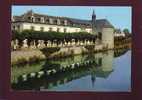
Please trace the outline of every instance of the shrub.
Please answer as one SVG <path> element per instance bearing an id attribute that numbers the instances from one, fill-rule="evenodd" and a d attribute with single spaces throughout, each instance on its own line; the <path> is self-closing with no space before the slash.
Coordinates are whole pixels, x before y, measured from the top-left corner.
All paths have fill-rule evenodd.
<path id="1" fill-rule="evenodd" d="M 50 40 L 52 41 L 56 39 L 58 43 L 59 42 L 66 40 L 67 42 L 73 40 L 71 39 L 75 39 L 76 43 L 78 40 L 87 40 L 85 39 L 90 40 L 94 40 L 96 39 L 96 35 L 85 32 L 79 32 L 71 33 L 55 32 L 49 32 L 35 31 L 29 30 L 25 30 L 21 32 L 16 31 L 12 31 L 12 38 L 13 40 L 16 39 L 22 40 L 27 39 L 30 41 L 33 40 Z"/>

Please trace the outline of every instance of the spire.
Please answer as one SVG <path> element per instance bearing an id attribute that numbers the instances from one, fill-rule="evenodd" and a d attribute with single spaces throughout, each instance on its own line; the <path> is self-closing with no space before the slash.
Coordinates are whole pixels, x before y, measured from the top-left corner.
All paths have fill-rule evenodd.
<path id="1" fill-rule="evenodd" d="M 31 8 L 27 13 L 27 14 L 31 14 L 33 17 L 34 13 L 32 9 Z"/>
<path id="2" fill-rule="evenodd" d="M 95 10 L 93 10 L 92 17 L 92 33 L 95 34 L 96 34 L 95 23 L 96 25 L 96 17 Z"/>
<path id="3" fill-rule="evenodd" d="M 95 10 L 93 10 L 93 15 L 95 15 Z"/>
<path id="4" fill-rule="evenodd" d="M 92 17 L 92 19 L 96 20 L 96 17 L 95 10 L 93 10 Z"/>

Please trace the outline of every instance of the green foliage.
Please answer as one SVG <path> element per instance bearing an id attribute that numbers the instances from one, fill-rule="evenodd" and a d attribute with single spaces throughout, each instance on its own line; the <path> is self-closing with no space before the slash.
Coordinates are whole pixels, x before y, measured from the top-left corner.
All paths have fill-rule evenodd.
<path id="1" fill-rule="evenodd" d="M 48 48 L 45 48 L 41 49 L 42 53 L 47 57 L 51 54 L 60 50 L 60 47 L 52 47 Z"/>
<path id="2" fill-rule="evenodd" d="M 132 37 L 132 35 L 129 31 L 128 29 L 124 29 L 123 32 L 124 32 L 126 37 Z"/>
<path id="3" fill-rule="evenodd" d="M 128 29 L 124 29 L 123 31 L 125 34 L 129 34 L 130 33 Z"/>
<path id="4" fill-rule="evenodd" d="M 28 39 L 29 41 L 34 40 L 49 40 L 54 41 L 52 40 L 57 40 L 57 42 L 60 42 L 65 40 L 68 41 L 72 41 L 70 40 L 75 39 L 75 41 L 80 40 L 85 40 L 85 39 L 89 40 L 93 40 L 97 37 L 95 35 L 85 32 L 70 33 L 54 32 L 47 32 L 35 31 L 29 30 L 25 30 L 21 32 L 15 31 L 12 32 L 12 39 L 17 39 L 21 40 Z"/>
<path id="5" fill-rule="evenodd" d="M 120 49 L 115 49 L 114 52 L 114 57 L 119 57 L 124 54 L 130 49 L 127 48 L 124 48 Z"/>
<path id="6" fill-rule="evenodd" d="M 84 47 L 86 48 L 86 49 L 90 51 L 93 51 L 95 47 L 94 45 L 88 45 Z"/>

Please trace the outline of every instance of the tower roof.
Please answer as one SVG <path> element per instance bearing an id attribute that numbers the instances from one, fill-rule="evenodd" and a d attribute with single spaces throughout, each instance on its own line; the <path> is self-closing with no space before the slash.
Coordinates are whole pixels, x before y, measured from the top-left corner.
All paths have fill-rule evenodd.
<path id="1" fill-rule="evenodd" d="M 93 10 L 93 14 L 91 15 L 95 15 L 95 10 Z"/>

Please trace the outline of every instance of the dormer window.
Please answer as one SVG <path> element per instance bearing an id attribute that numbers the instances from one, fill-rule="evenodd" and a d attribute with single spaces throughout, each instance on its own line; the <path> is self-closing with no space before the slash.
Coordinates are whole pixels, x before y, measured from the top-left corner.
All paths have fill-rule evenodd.
<path id="1" fill-rule="evenodd" d="M 64 25 L 67 25 L 67 20 L 64 20 Z"/>
<path id="2" fill-rule="evenodd" d="M 63 24 L 64 26 L 64 21 L 63 20 L 60 22 L 62 26 Z"/>
<path id="3" fill-rule="evenodd" d="M 37 21 L 40 22 L 41 20 L 41 18 L 37 18 Z"/>
<path id="4" fill-rule="evenodd" d="M 30 16 L 26 18 L 29 20 L 27 21 L 31 22 L 35 22 L 35 17 L 34 16 Z"/>
<path id="5" fill-rule="evenodd" d="M 51 18 L 49 18 L 49 23 L 52 24 L 53 24 L 53 19 Z"/>
<path id="6" fill-rule="evenodd" d="M 60 25 L 61 21 L 60 23 L 60 19 L 57 19 L 57 24 Z"/>
<path id="7" fill-rule="evenodd" d="M 44 23 L 44 17 L 41 17 L 41 23 Z"/>
<path id="8" fill-rule="evenodd" d="M 54 23 L 55 24 L 57 25 L 57 20 L 55 18 Z"/>
<path id="9" fill-rule="evenodd" d="M 46 23 L 49 23 L 49 19 L 46 19 Z"/>
<path id="10" fill-rule="evenodd" d="M 28 17 L 29 20 L 31 20 L 31 17 Z"/>
<path id="11" fill-rule="evenodd" d="M 32 16 L 31 21 L 32 22 L 34 22 L 34 18 Z"/>

